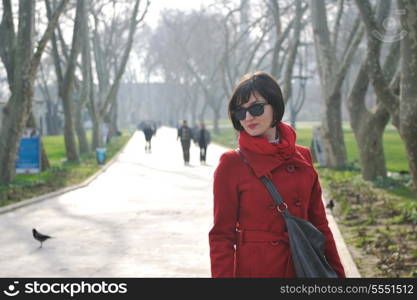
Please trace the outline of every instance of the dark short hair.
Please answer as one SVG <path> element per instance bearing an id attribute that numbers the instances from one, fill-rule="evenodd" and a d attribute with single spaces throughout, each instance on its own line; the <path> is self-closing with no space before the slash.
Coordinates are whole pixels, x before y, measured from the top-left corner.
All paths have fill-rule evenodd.
<path id="1" fill-rule="evenodd" d="M 243 130 L 239 120 L 235 119 L 232 113 L 241 105 L 248 102 L 250 97 L 256 93 L 263 97 L 273 108 L 273 120 L 271 127 L 275 127 L 277 123 L 281 121 L 284 113 L 285 107 L 281 89 L 275 78 L 267 73 L 258 71 L 259 72 L 245 74 L 235 88 L 229 100 L 228 109 L 228 114 L 234 128 L 239 131 Z"/>

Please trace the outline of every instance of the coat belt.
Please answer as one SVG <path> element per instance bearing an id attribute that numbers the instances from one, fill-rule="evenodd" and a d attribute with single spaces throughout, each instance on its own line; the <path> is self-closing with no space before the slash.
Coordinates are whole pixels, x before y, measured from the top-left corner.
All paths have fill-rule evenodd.
<path id="1" fill-rule="evenodd" d="M 256 230 L 247 230 L 240 228 L 237 229 L 238 237 L 238 241 L 239 243 L 248 242 L 283 242 L 288 244 L 288 234 L 286 233 L 280 233 L 268 231 Z"/>

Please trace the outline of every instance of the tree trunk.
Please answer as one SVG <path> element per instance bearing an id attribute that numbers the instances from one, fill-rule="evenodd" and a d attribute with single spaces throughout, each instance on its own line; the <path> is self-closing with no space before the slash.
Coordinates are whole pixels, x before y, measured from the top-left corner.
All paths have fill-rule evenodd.
<path id="1" fill-rule="evenodd" d="M 75 129 L 79 143 L 78 145 L 79 147 L 79 153 L 83 154 L 89 152 L 89 146 L 87 138 L 87 136 L 83 123 L 84 123 L 82 114 L 84 105 L 83 104 L 81 99 L 80 99 L 77 104 L 76 108 L 75 119 Z"/>
<path id="2" fill-rule="evenodd" d="M 400 14 L 401 26 L 401 31 L 397 37 L 401 42 L 401 73 L 400 94 L 399 98 L 389 85 L 380 65 L 379 59 L 381 50 L 380 43 L 381 39 L 374 35 L 379 29 L 376 24 L 370 3 L 365 0 L 356 0 L 363 22 L 366 26 L 367 38 L 367 48 L 369 60 L 369 75 L 375 91 L 382 103 L 390 114 L 393 124 L 399 131 L 401 137 L 405 144 L 409 166 L 411 172 L 414 190 L 417 195 L 417 119 L 417 53 L 417 2 L 410 0 L 398 0 L 398 8 L 406 13 Z"/>
<path id="3" fill-rule="evenodd" d="M 85 105 L 88 101 L 89 95 L 90 78 L 89 65 L 89 57 L 86 51 L 89 51 L 89 41 L 88 18 L 82 18 L 80 26 L 81 35 L 80 40 L 81 38 L 82 50 L 81 48 L 82 54 L 82 64 L 81 68 L 83 81 L 82 79 L 80 90 L 80 95 L 77 106 L 76 111 L 75 120 L 75 128 L 77 135 L 79 143 L 79 152 L 82 154 L 88 153 L 90 150 L 86 132 L 84 126 L 84 122 L 83 113 Z M 83 0 L 82 7 L 85 14 L 88 15 L 88 2 Z"/>
<path id="4" fill-rule="evenodd" d="M 73 92 L 73 88 L 77 58 L 81 50 L 81 33 L 82 21 L 86 14 L 82 0 L 77 0 L 76 17 L 75 15 L 73 34 L 72 45 L 69 60 L 68 60 L 60 94 L 62 100 L 65 119 L 64 124 L 64 136 L 67 161 L 72 162 L 79 162 L 79 157 L 75 135 Z"/>
<path id="5" fill-rule="evenodd" d="M 311 15 L 314 38 L 315 49 L 321 86 L 321 93 L 323 101 L 323 116 L 322 124 L 324 148 L 327 160 L 327 166 L 331 168 L 339 168 L 347 164 L 347 160 L 346 149 L 343 134 L 341 112 L 341 87 L 345 76 L 350 65 L 356 50 L 362 37 L 362 31 L 358 31 L 358 26 L 354 26 L 351 33 L 352 38 L 352 42 L 347 44 L 341 63 L 336 59 L 336 45 L 331 44 L 330 37 L 330 33 L 328 27 L 326 10 L 324 1 L 320 1 L 310 0 L 309 5 L 311 11 Z"/>
<path id="6" fill-rule="evenodd" d="M 414 190 L 417 196 L 417 83 L 417 3 L 412 0 L 398 0 L 398 5 L 399 9 L 403 9 L 407 13 L 400 16 L 402 28 L 407 34 L 401 41 L 401 54 L 402 58 L 401 65 L 400 103 L 399 107 L 400 115 L 400 134 L 405 144 L 408 157 L 408 161 L 413 181 Z"/>
<path id="7" fill-rule="evenodd" d="M 341 122 L 340 91 L 332 92 L 332 87 L 334 80 L 333 78 L 337 72 L 336 67 L 336 56 L 330 41 L 330 36 L 327 24 L 327 17 L 324 2 L 311 0 L 310 5 L 317 60 L 319 71 L 321 86 L 321 94 L 324 101 L 322 107 L 323 111 L 322 128 L 324 148 L 327 160 L 326 165 L 332 168 L 337 168 L 345 165 L 347 161 L 342 129 Z"/>
<path id="8" fill-rule="evenodd" d="M 0 48 L 0 56 L 2 60 L 6 70 L 8 82 L 10 87 L 13 86 L 15 62 L 16 37 L 15 32 L 15 28 L 11 0 L 7 1 L 3 1 L 3 15 L 2 20 L 0 26 L 0 35 L 1 39 Z"/>
<path id="9" fill-rule="evenodd" d="M 207 102 L 203 101 L 202 107 L 199 113 L 198 114 L 199 117 L 198 118 L 203 121 L 205 119 L 206 111 L 208 106 Z"/>
<path id="10" fill-rule="evenodd" d="M 93 150 L 102 146 L 101 142 L 100 141 L 102 140 L 100 134 L 100 127 L 97 118 L 94 118 L 92 121 L 93 128 L 92 150 Z"/>
<path id="11" fill-rule="evenodd" d="M 294 109 L 291 109 L 293 107 L 290 107 L 290 122 L 292 128 L 296 129 L 296 125 L 297 113 Z"/>
<path id="12" fill-rule="evenodd" d="M 356 137 L 362 168 L 362 177 L 366 180 L 374 180 L 378 177 L 386 177 L 387 173 L 383 148 L 383 136 L 385 128 L 390 118 L 390 114 L 381 103 L 377 97 L 377 102 L 374 107 L 368 109 L 365 104 L 366 93 L 369 85 L 369 57 L 366 57 L 361 66 L 351 91 L 348 98 L 348 107 L 350 115 L 351 126 Z M 399 56 L 399 42 L 391 43 L 389 52 L 384 63 L 384 72 L 388 80 L 392 82 L 398 66 Z M 381 23 L 386 19 L 389 11 L 389 3 L 384 3 L 379 8 L 377 15 L 378 22 Z"/>
<path id="13" fill-rule="evenodd" d="M 365 61 L 361 67 L 348 98 L 348 110 L 349 110 L 351 126 L 354 133 L 357 144 L 362 171 L 362 177 L 366 180 L 374 180 L 378 177 L 386 177 L 386 166 L 383 145 L 383 134 L 386 126 L 389 120 L 389 114 L 379 103 L 372 113 L 365 107 L 365 98 L 369 83 L 369 79 L 367 73 L 367 64 Z"/>
<path id="14" fill-rule="evenodd" d="M 118 102 L 115 100 L 112 105 L 111 108 L 109 115 L 110 113 L 109 133 L 108 140 L 110 143 L 110 141 L 115 135 L 116 137 L 119 130 L 118 125 L 118 121 L 117 117 L 118 113 Z"/>
<path id="15" fill-rule="evenodd" d="M 45 118 L 46 120 L 47 135 L 58 135 L 60 131 L 60 125 L 58 111 L 58 104 L 54 102 L 51 98 L 48 91 L 47 93 L 44 93 L 47 109 Z M 47 89 L 47 87 L 44 88 Z"/>
<path id="16" fill-rule="evenodd" d="M 322 122 L 322 129 L 324 145 L 324 150 L 326 154 L 327 161 L 326 163 L 328 167 L 336 169 L 345 166 L 347 162 L 346 146 L 345 145 L 342 125 L 341 108 L 341 98 L 340 91 L 337 91 L 336 93 L 329 96 L 325 101 L 326 105 L 324 107 L 324 114 Z"/>
<path id="17" fill-rule="evenodd" d="M 0 173 L 0 183 L 8 183 L 15 177 L 15 162 L 17 155 L 18 147 L 22 131 L 24 130 L 31 112 L 31 101 L 33 94 L 33 87 L 29 77 L 29 72 L 33 47 L 33 32 L 35 8 L 35 2 L 29 1 L 19 1 L 19 25 L 17 39 L 17 45 L 15 51 L 15 61 L 13 75 L 13 84 L 11 87 L 11 96 L 4 110 L 4 117 L 1 129 L 0 150 L 0 160 L 1 164 Z"/>
<path id="18" fill-rule="evenodd" d="M 7 184 L 11 182 L 15 176 L 15 165 L 21 134 L 25 127 L 30 110 L 30 104 L 27 103 L 27 98 L 32 97 L 31 90 L 26 86 L 25 88 L 21 87 L 19 81 L 17 81 L 15 86 L 20 89 L 20 92 L 15 92 L 10 98 L 7 106 L 5 107 L 1 130 L 0 149 L 0 161 L 1 165 L 0 172 L 0 184 Z M 18 66 L 21 63 L 17 63 Z"/>
<path id="19" fill-rule="evenodd" d="M 355 134 L 357 142 L 361 145 L 359 148 L 360 161 L 362 166 L 362 176 L 364 180 L 374 180 L 378 177 L 386 177 L 387 172 L 383 144 L 383 135 L 385 127 L 389 119 L 389 114 L 384 110 L 383 114 L 378 118 L 371 118 L 367 123 L 363 122 L 361 130 Z"/>
<path id="20" fill-rule="evenodd" d="M 289 57 L 286 63 L 287 63 L 284 75 L 283 98 L 286 105 L 290 99 L 292 95 L 292 91 L 293 71 L 294 66 L 298 50 L 300 36 L 302 15 L 303 15 L 301 7 L 301 0 L 296 0 L 296 15 L 294 25 L 294 32 L 292 38 Z"/>
<path id="21" fill-rule="evenodd" d="M 370 2 L 366 0 L 356 0 L 356 3 L 359 9 L 367 34 L 367 54 L 369 77 L 372 83 L 375 92 L 378 98 L 388 111 L 390 112 L 392 123 L 395 127 L 399 128 L 399 100 L 390 87 L 388 82 L 384 75 L 380 64 L 381 50 L 381 38 L 376 37 L 375 32 L 379 32 L 379 28 L 376 23 Z"/>
<path id="22" fill-rule="evenodd" d="M 219 134 L 221 133 L 220 130 L 219 124 L 220 116 L 220 112 L 217 110 L 213 110 L 213 130 L 215 134 Z"/>
<path id="23" fill-rule="evenodd" d="M 100 117 L 95 104 L 94 86 L 92 78 L 90 75 L 89 101 L 89 102 L 87 106 L 91 118 L 92 124 L 92 131 L 93 129 L 92 136 L 93 134 L 92 141 L 92 150 L 93 150 L 102 146 L 101 130 L 100 125 L 102 121 Z"/>

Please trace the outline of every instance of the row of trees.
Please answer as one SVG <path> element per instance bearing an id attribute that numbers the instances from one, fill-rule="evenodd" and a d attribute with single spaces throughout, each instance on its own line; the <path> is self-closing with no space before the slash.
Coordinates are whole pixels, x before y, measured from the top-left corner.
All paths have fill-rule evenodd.
<path id="1" fill-rule="evenodd" d="M 213 115 L 214 130 L 218 132 L 218 120 L 224 116 L 225 103 L 233 87 L 243 74 L 257 70 L 269 71 L 280 82 L 293 126 L 298 114 L 309 93 L 306 82 L 316 80 L 320 83 L 322 121 L 321 127 L 328 164 L 332 169 L 347 165 L 347 157 L 342 128 L 342 104 L 348 108 L 349 118 L 358 144 L 363 177 L 368 180 L 387 175 L 382 139 L 385 128 L 390 120 L 401 136 L 405 144 L 414 186 L 417 193 L 417 92 L 416 88 L 417 60 L 417 2 L 410 0 L 386 1 L 359 0 L 355 1 L 278 0 L 242 1 L 215 1 L 209 6 L 189 12 L 166 10 L 156 28 L 152 31 L 144 65 L 150 74 L 157 74 L 166 82 L 177 85 L 177 97 L 167 105 L 172 112 L 177 109 L 191 115 L 192 120 L 201 119 L 208 107 Z"/>
<path id="2" fill-rule="evenodd" d="M 82 119 L 86 111 L 93 125 L 93 149 L 102 144 L 101 127 L 105 121 L 110 128 L 110 135 L 117 131 L 117 95 L 123 73 L 124 74 L 137 29 L 144 19 L 150 2 L 138 0 L 132 1 L 111 1 L 53 0 L 38 1 L 20 0 L 17 5 L 9 0 L 3 0 L 1 9 L 3 13 L 0 25 L 0 56 L 6 71 L 10 95 L 3 112 L 0 135 L 0 184 L 9 184 L 15 175 L 15 162 L 19 140 L 25 127 L 36 127 L 32 107 L 35 83 L 42 89 L 50 107 L 48 120 L 53 126 L 56 115 L 52 113 L 53 107 L 61 109 L 64 116 L 64 133 L 67 161 L 79 161 L 79 154 L 90 151 Z M 51 86 L 55 87 L 56 95 L 51 95 Z M 44 32 L 38 40 L 39 32 L 45 27 Z M 42 161 L 47 164 L 47 158 L 45 154 Z M 61 100 L 59 106 L 53 98 Z M 17 19 L 14 13 L 17 9 Z M 14 28 L 17 21 L 18 27 Z"/>
<path id="3" fill-rule="evenodd" d="M 144 27 L 138 31 L 150 6 L 149 1 L 134 1 L 98 0 L 93 2 L 78 0 L 48 0 L 40 1 L 20 0 L 18 7 L 13 7 L 10 0 L 3 0 L 0 28 L 0 56 L 6 70 L 3 75 L 0 69 L 0 85 L 6 77 L 10 92 L 10 97 L 3 112 L 0 135 L 0 183 L 9 183 L 14 175 L 14 164 L 19 138 L 24 127 L 33 127 L 35 122 L 32 112 L 32 98 L 34 87 L 41 91 L 47 105 L 47 120 L 49 132 L 53 133 L 62 113 L 67 157 L 69 161 L 77 161 L 80 153 L 89 151 L 84 126 L 86 118 L 91 122 L 93 130 L 93 149 L 101 144 L 101 126 L 108 124 L 111 135 L 116 132 L 120 112 L 131 115 L 134 111 L 154 111 L 166 121 L 191 116 L 192 123 L 205 119 L 209 112 L 213 118 L 214 130 L 219 132 L 219 120 L 226 116 L 226 101 L 232 89 L 243 74 L 263 69 L 275 76 L 281 84 L 288 113 L 293 126 L 302 107 L 308 101 L 312 101 L 312 91 L 306 88 L 310 82 L 320 85 L 321 97 L 322 133 L 329 167 L 336 168 L 346 165 L 347 160 L 342 128 L 342 105 L 346 104 L 352 128 L 358 143 L 363 175 L 364 179 L 374 179 L 379 176 L 387 176 L 382 140 L 384 129 L 390 120 L 401 136 L 406 147 L 413 183 L 417 193 L 417 30 L 417 3 L 412 0 L 383 1 L 367 0 L 268 0 L 248 1 L 214 0 L 197 10 L 187 11 L 163 10 L 156 28 Z M 131 53 L 144 60 L 142 66 L 145 82 L 139 82 L 136 71 L 128 61 Z M 151 83 L 156 77 L 160 83 Z M 34 49 L 36 38 L 39 45 Z"/>

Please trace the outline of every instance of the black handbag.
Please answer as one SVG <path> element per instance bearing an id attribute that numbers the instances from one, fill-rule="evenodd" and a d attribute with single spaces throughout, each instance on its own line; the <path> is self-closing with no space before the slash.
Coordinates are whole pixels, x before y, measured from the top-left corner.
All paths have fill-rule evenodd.
<path id="1" fill-rule="evenodd" d="M 291 215 L 286 204 L 272 182 L 267 177 L 261 177 L 260 179 L 270 193 L 280 212 L 284 218 L 287 228 L 291 253 L 296 274 L 298 278 L 337 278 L 337 275 L 325 258 L 324 252 L 325 236 L 311 223 L 303 219 Z M 250 168 L 251 166 L 241 151 L 237 149 L 243 160 Z"/>

